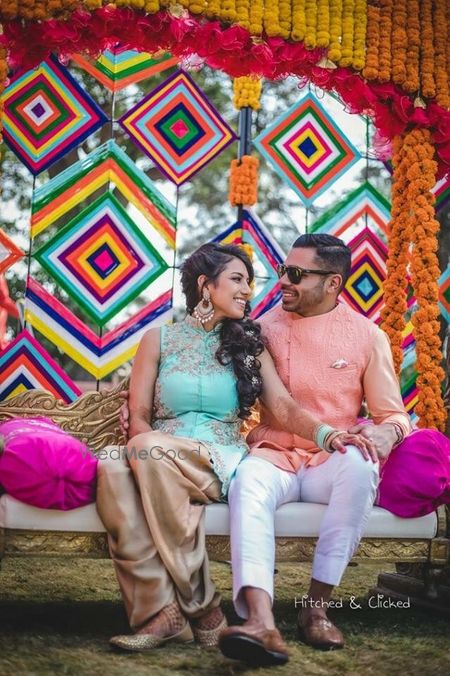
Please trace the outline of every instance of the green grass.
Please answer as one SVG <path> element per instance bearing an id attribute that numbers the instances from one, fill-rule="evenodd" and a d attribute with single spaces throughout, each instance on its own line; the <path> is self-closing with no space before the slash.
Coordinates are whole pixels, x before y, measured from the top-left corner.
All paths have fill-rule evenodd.
<path id="1" fill-rule="evenodd" d="M 345 675 L 351 676 L 392 675 L 438 676 L 450 673 L 450 622 L 437 614 L 413 609 L 369 609 L 366 596 L 369 588 L 375 584 L 380 567 L 366 566 L 350 567 L 334 598 L 343 600 L 344 608 L 330 610 L 330 616 L 344 633 L 347 643 L 345 650 L 328 653 L 318 652 L 296 641 L 294 598 L 300 599 L 307 586 L 310 570 L 306 565 L 282 565 L 277 576 L 276 619 L 291 651 L 291 660 L 285 667 L 270 669 L 249 669 L 239 663 L 227 660 L 214 650 L 205 651 L 194 645 L 181 647 L 169 645 L 150 654 L 120 654 L 109 650 L 108 639 L 111 635 L 128 631 L 127 624 L 110 561 L 46 559 L 8 559 L 3 562 L 0 577 L 0 675 L 75 674 L 94 676 L 158 676 L 167 675 L 230 676 L 240 674 L 264 676 L 268 674 L 316 676 Z M 230 568 L 225 564 L 212 564 L 213 575 L 224 597 L 224 608 L 230 620 L 236 619 L 232 610 Z M 352 595 L 363 608 L 354 611 L 348 606 Z M 382 570 L 392 570 L 391 566 L 385 565 Z"/>

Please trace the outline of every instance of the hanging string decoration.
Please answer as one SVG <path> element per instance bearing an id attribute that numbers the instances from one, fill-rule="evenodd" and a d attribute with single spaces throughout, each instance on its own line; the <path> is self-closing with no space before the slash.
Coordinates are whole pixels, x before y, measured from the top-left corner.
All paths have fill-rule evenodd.
<path id="1" fill-rule="evenodd" d="M 3 99 L 4 110 L 3 115 L 4 140 L 34 176 L 43 171 L 83 141 L 106 122 L 107 118 L 91 97 L 86 94 L 75 80 L 56 58 L 51 57 L 39 65 L 38 70 L 32 70 L 14 78 L 4 92 Z"/>
<path id="2" fill-rule="evenodd" d="M 140 150 L 151 158 L 165 175 L 178 186 L 191 178 L 235 140 L 235 134 L 218 112 L 188 75 L 182 72 L 177 72 L 139 102 L 119 120 L 120 124 Z"/>
<path id="3" fill-rule="evenodd" d="M 261 132 L 254 142 L 261 153 L 285 182 L 297 193 L 306 205 L 311 205 L 315 199 L 327 189 L 332 183 L 355 163 L 359 157 L 358 151 L 339 129 L 330 116 L 314 95 L 308 94 L 274 121 L 268 128 Z"/>
<path id="4" fill-rule="evenodd" d="M 37 330 L 98 380 L 104 378 L 123 364 L 134 357 L 140 340 L 148 329 L 162 325 L 172 319 L 172 289 L 168 290 L 148 303 L 139 311 L 113 329 L 100 336 L 72 313 L 66 306 L 34 279 L 30 279 L 27 287 L 25 319 Z"/>
<path id="5" fill-rule="evenodd" d="M 9 398 L 31 389 L 45 389 L 58 398 L 68 403 L 75 400 L 81 393 L 79 389 L 55 361 L 27 330 L 23 330 L 16 337 L 5 349 L 0 352 L 0 400 Z"/>
<path id="6" fill-rule="evenodd" d="M 159 56 L 132 50 L 118 44 L 105 50 L 96 61 L 80 54 L 71 54 L 71 59 L 80 67 L 94 77 L 110 91 L 117 92 L 130 85 L 151 77 L 169 68 L 177 65 L 177 59 L 168 54 L 163 52 Z"/>

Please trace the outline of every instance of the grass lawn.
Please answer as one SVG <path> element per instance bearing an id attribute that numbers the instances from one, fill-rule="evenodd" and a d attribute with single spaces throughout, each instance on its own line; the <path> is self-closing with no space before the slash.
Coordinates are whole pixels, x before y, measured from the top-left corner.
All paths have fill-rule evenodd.
<path id="1" fill-rule="evenodd" d="M 335 600 L 343 599 L 343 607 L 330 610 L 330 616 L 344 633 L 347 643 L 345 650 L 328 653 L 318 652 L 297 642 L 295 631 L 295 597 L 299 602 L 306 588 L 310 570 L 308 565 L 281 565 L 277 577 L 276 617 L 279 627 L 287 640 L 291 651 L 291 660 L 285 667 L 266 669 L 250 669 L 239 663 L 227 660 L 214 650 L 202 650 L 194 645 L 180 647 L 171 645 L 146 654 L 121 654 L 109 650 L 108 639 L 112 634 L 128 632 L 127 625 L 110 561 L 43 559 L 9 559 L 3 562 L 0 577 L 0 675 L 62 674 L 98 676 L 182 675 L 215 676 L 239 674 L 322 675 L 347 674 L 351 676 L 388 675 L 440 676 L 450 674 L 450 622 L 437 614 L 408 608 L 369 608 L 367 592 L 376 581 L 380 566 L 350 567 L 339 590 L 335 594 Z M 224 608 L 230 621 L 234 618 L 231 602 L 231 574 L 227 564 L 212 564 L 213 575 L 224 597 Z M 353 606 L 360 605 L 359 609 L 349 607 L 353 595 Z M 392 570 L 392 566 L 384 565 L 383 570 Z"/>

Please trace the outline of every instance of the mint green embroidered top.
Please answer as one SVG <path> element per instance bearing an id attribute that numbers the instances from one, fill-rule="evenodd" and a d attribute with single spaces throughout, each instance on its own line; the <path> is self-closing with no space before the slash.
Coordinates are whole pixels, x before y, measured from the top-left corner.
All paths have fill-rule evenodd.
<path id="1" fill-rule="evenodd" d="M 249 450 L 240 432 L 241 420 L 238 416 L 239 405 L 235 374 L 231 365 L 222 366 L 214 356 L 220 342 L 220 324 L 209 333 L 192 318 L 188 316 L 183 322 L 162 326 L 160 336 L 160 359 L 158 375 L 155 387 L 152 421 L 152 428 L 177 436 L 182 436 L 205 442 L 215 472 L 222 484 L 222 499 L 226 498 L 230 482 L 241 459 Z"/>

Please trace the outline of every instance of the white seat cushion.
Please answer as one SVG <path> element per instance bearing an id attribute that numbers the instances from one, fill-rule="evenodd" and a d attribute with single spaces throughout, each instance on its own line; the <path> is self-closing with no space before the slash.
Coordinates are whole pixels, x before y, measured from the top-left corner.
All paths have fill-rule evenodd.
<path id="1" fill-rule="evenodd" d="M 0 527 L 16 529 L 59 531 L 101 532 L 105 530 L 99 518 L 94 504 L 68 511 L 46 510 L 27 505 L 5 494 L 0 499 Z M 373 507 L 364 537 L 385 538 L 433 538 L 437 531 L 437 518 L 435 513 L 417 518 L 405 519 L 395 516 L 383 508 Z M 317 537 L 321 520 L 327 505 L 308 503 L 289 503 L 280 507 L 276 514 L 276 535 L 283 537 L 297 536 L 306 537 Z M 206 508 L 206 534 L 211 535 L 229 535 L 229 513 L 228 506 L 224 504 L 212 504 Z"/>

